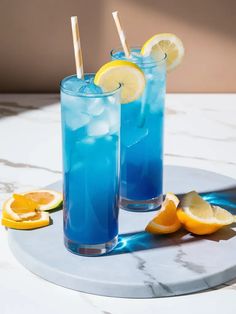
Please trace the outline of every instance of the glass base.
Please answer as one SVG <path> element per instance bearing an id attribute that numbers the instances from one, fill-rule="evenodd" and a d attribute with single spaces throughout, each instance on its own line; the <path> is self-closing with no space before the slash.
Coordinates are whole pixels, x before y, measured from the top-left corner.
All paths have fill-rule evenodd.
<path id="1" fill-rule="evenodd" d="M 118 242 L 118 235 L 111 240 L 105 243 L 91 245 L 78 243 L 70 240 L 65 237 L 64 238 L 64 243 L 67 249 L 71 252 L 78 255 L 87 256 L 98 256 L 103 255 L 113 250 L 117 244 Z"/>
<path id="2" fill-rule="evenodd" d="M 163 201 L 163 195 L 158 196 L 158 197 L 147 200 L 131 200 L 124 198 L 121 197 L 120 202 L 120 208 L 126 210 L 136 212 L 142 212 L 156 210 L 160 207 Z"/>

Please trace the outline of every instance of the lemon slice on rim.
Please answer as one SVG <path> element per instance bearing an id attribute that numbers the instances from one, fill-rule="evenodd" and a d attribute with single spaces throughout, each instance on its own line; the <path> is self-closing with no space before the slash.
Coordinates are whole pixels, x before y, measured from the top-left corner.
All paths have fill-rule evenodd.
<path id="1" fill-rule="evenodd" d="M 49 214 L 45 212 L 37 211 L 33 217 L 30 217 L 21 221 L 16 221 L 12 219 L 4 217 L 3 215 L 2 220 L 2 222 L 1 220 L 2 225 L 9 228 L 26 230 L 27 229 L 33 229 L 46 226 L 49 225 L 50 221 Z"/>
<path id="2" fill-rule="evenodd" d="M 26 198 L 38 204 L 38 205 L 37 209 L 43 211 L 52 210 L 58 207 L 62 204 L 63 200 L 62 193 L 56 191 L 50 190 L 34 190 L 36 191 L 31 191 L 23 194 Z"/>
<path id="3" fill-rule="evenodd" d="M 156 216 L 152 219 L 146 227 L 145 230 L 146 231 L 153 234 L 166 234 L 173 233 L 180 229 L 181 228 L 181 224 L 177 216 L 176 211 L 179 200 L 178 199 L 173 193 L 167 193 L 166 197 L 161 207 L 161 209 L 157 212 Z"/>
<path id="4" fill-rule="evenodd" d="M 166 63 L 167 67 L 167 71 L 171 71 L 172 70 L 180 64 L 183 58 L 184 54 L 184 47 L 182 42 L 176 35 L 169 33 L 160 33 L 162 34 L 157 34 L 155 35 L 145 42 L 141 50 L 141 54 L 145 56 L 147 56 L 151 55 L 155 60 L 160 61 L 160 56 L 163 56 L 163 54 L 167 54 L 167 59 Z"/>
<path id="5" fill-rule="evenodd" d="M 139 98 L 143 92 L 145 85 L 145 78 L 144 74 L 140 68 L 135 64 L 131 62 L 123 60 L 115 60 L 110 62 L 109 62 L 102 66 L 96 74 L 94 79 L 94 83 L 102 88 L 106 92 L 113 91 L 118 88 L 120 83 L 122 85 L 121 90 L 121 103 L 123 104 L 131 102 Z"/>
<path id="6" fill-rule="evenodd" d="M 195 191 L 191 191 L 184 196 L 181 201 L 179 205 L 177 210 L 177 214 L 178 218 L 183 225 L 185 229 L 194 234 L 201 235 L 210 234 L 218 230 L 224 226 L 232 223 L 235 221 L 235 217 L 231 213 L 224 209 L 220 207 L 211 205 L 207 202 Z"/>

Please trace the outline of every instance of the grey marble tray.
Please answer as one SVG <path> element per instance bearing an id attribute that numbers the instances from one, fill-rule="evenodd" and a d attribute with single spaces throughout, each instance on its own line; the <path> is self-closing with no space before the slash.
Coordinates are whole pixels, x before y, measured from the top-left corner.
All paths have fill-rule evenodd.
<path id="1" fill-rule="evenodd" d="M 63 245 L 62 210 L 52 214 L 53 224 L 49 227 L 28 231 L 9 230 L 9 244 L 16 258 L 28 269 L 39 276 L 53 283 L 72 289 L 95 294 L 118 297 L 141 298 L 147 298 L 180 295 L 202 290 L 221 284 L 236 277 L 236 226 L 225 228 L 210 236 L 194 236 L 182 230 L 173 235 L 155 236 L 143 232 L 146 223 L 153 217 L 154 213 L 135 213 L 124 211 L 120 211 L 120 235 L 118 247 L 109 255 L 100 257 L 85 257 L 77 256 L 68 252 Z M 173 166 L 166 166 L 165 171 L 165 191 L 172 191 L 179 194 L 195 189 L 200 192 L 206 193 L 205 197 L 216 203 L 236 212 L 235 188 L 236 184 L 235 180 L 210 172 L 189 168 Z M 61 181 L 49 187 L 61 191 Z"/>

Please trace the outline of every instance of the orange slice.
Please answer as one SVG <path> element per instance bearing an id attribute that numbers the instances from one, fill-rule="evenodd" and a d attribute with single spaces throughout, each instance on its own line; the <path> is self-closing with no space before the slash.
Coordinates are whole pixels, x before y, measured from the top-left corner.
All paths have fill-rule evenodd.
<path id="1" fill-rule="evenodd" d="M 32 191 L 25 193 L 24 194 L 25 197 L 30 200 L 37 203 L 38 205 L 38 209 L 42 211 L 45 211 L 54 209 L 60 206 L 61 205 L 63 200 L 62 193 L 56 191 L 50 190 L 34 190 L 36 191 Z"/>
<path id="2" fill-rule="evenodd" d="M 17 229 L 23 229 L 21 230 L 29 229 L 33 229 L 46 226 L 49 225 L 50 221 L 49 214 L 45 212 L 43 212 L 37 211 L 33 218 L 32 217 L 25 219 L 22 221 L 16 221 L 12 219 L 4 217 L 4 215 L 1 222 L 3 226 L 10 228 Z"/>
<path id="3" fill-rule="evenodd" d="M 4 202 L 3 206 L 3 210 L 2 214 L 4 218 L 7 218 L 12 219 L 16 221 L 20 221 L 27 218 L 35 216 L 36 212 L 34 211 L 37 209 L 38 205 L 33 201 L 29 199 L 28 199 L 22 195 L 18 194 L 13 194 L 13 197 Z"/>
<path id="4" fill-rule="evenodd" d="M 228 225 L 235 222 L 235 217 L 231 213 L 224 209 L 220 207 L 211 205 L 203 199 L 201 197 L 197 192 L 191 191 L 184 196 L 181 201 L 179 205 L 177 210 L 177 214 L 178 218 L 183 225 L 185 229 L 194 234 L 201 235 L 211 234 L 215 232 L 224 226 Z"/>
<path id="5" fill-rule="evenodd" d="M 176 212 L 177 206 L 179 201 L 177 197 L 172 193 L 167 193 L 165 200 L 162 205 L 161 209 L 157 212 L 156 216 L 152 219 L 146 227 L 145 230 L 150 233 L 155 234 L 167 234 L 175 232 L 181 228 L 181 224 L 177 217 Z"/>
<path id="6" fill-rule="evenodd" d="M 179 203 L 179 200 L 177 196 L 173 193 L 172 192 L 168 192 L 166 195 L 165 199 L 168 200 L 166 199 L 171 200 L 174 202 L 174 203 L 176 207 L 176 209 Z"/>

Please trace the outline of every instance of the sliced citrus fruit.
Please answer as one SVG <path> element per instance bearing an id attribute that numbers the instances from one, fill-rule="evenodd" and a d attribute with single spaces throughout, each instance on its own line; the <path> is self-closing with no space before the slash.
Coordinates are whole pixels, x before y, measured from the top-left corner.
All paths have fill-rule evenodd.
<path id="1" fill-rule="evenodd" d="M 49 225 L 50 221 L 49 214 L 45 212 L 37 211 L 34 217 L 30 217 L 21 221 L 16 221 L 12 219 L 4 217 L 3 215 L 2 219 L 2 225 L 9 228 L 18 229 L 33 229 Z"/>
<path id="2" fill-rule="evenodd" d="M 172 192 L 168 192 L 166 195 L 165 199 L 172 200 L 174 203 L 177 209 L 178 203 L 179 205 L 179 200 L 177 196 L 173 193 Z"/>
<path id="3" fill-rule="evenodd" d="M 220 207 L 211 205 L 207 202 L 195 191 L 191 191 L 184 196 L 181 201 L 178 207 L 177 211 L 177 215 L 180 221 L 183 225 L 185 229 L 194 234 L 201 235 L 209 234 L 213 233 L 221 228 L 226 225 L 233 223 L 235 219 L 233 215 L 226 210 Z"/>
<path id="4" fill-rule="evenodd" d="M 176 214 L 176 210 L 177 208 L 176 203 L 178 203 L 178 198 L 172 193 L 167 193 L 166 197 L 162 205 L 161 209 L 157 212 L 156 216 L 152 219 L 146 227 L 145 230 L 148 232 L 155 234 L 167 234 L 175 232 L 180 229 L 181 225 L 181 224 Z"/>
<path id="5" fill-rule="evenodd" d="M 56 191 L 50 190 L 34 190 L 36 191 L 31 191 L 23 194 L 26 198 L 32 201 L 37 203 L 38 205 L 37 209 L 42 210 L 40 211 L 45 211 L 54 209 L 60 206 L 61 205 L 63 200 L 62 193 Z"/>
<path id="6" fill-rule="evenodd" d="M 114 90 L 118 88 L 120 84 L 122 85 L 121 90 L 121 103 L 123 104 L 131 102 L 139 98 L 143 92 L 145 85 L 145 78 L 144 74 L 140 68 L 135 64 L 131 62 L 123 60 L 116 60 L 109 62 L 102 66 L 96 74 L 94 79 L 94 83 L 102 88 L 105 92 L 109 92 Z"/>
<path id="7" fill-rule="evenodd" d="M 141 50 L 141 54 L 145 56 L 147 56 L 151 55 L 155 60 L 160 61 L 160 56 L 163 56 L 163 54 L 167 54 L 167 59 L 166 63 L 168 71 L 173 70 L 176 66 L 180 64 L 183 58 L 184 54 L 184 47 L 182 42 L 176 35 L 169 33 L 160 33 L 162 34 L 157 34 L 155 35 L 145 42 Z"/>
<path id="8" fill-rule="evenodd" d="M 38 207 L 37 203 L 31 200 L 26 198 L 25 196 L 18 194 L 13 194 L 13 197 L 4 202 L 3 206 L 3 210 L 2 214 L 4 218 L 7 218 L 12 219 L 16 221 L 20 221 L 23 219 L 35 216 L 36 212 L 35 211 Z"/>

